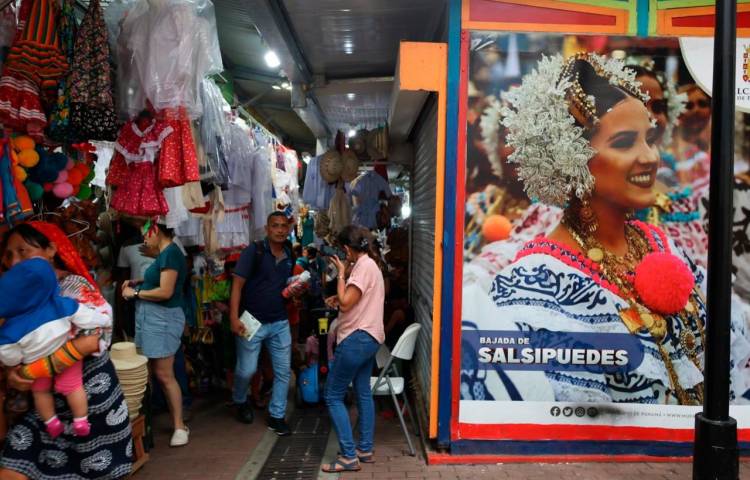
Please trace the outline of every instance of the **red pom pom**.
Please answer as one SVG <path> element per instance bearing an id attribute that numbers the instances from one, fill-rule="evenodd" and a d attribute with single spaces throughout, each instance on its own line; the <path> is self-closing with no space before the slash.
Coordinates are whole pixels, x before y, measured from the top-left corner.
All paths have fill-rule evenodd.
<path id="1" fill-rule="evenodd" d="M 646 255 L 636 268 L 634 284 L 636 291 L 646 307 L 655 312 L 664 315 L 672 315 L 678 313 L 686 306 L 695 283 L 694 277 L 688 267 L 677 256 L 663 252 L 658 252 Z"/>

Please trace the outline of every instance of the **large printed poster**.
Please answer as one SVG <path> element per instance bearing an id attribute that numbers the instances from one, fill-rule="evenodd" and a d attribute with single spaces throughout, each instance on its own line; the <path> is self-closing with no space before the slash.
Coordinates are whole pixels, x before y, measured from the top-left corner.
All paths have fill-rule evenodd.
<path id="1" fill-rule="evenodd" d="M 711 120 L 710 99 L 695 83 L 683 61 L 677 39 L 533 34 L 473 33 L 469 53 L 461 341 L 459 425 L 461 439 L 536 440 L 541 438 L 579 440 L 638 440 L 691 441 L 695 414 L 702 406 L 706 312 L 707 214 Z M 744 405 L 750 404 L 750 261 L 750 219 L 750 177 L 747 173 L 745 116 L 737 115 L 734 254 L 735 282 L 732 302 L 731 405 L 740 428 L 750 427 L 750 416 Z"/>

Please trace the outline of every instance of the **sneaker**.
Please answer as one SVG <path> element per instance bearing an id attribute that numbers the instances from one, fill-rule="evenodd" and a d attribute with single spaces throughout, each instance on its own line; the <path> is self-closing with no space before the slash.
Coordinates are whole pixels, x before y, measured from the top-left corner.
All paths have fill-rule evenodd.
<path id="1" fill-rule="evenodd" d="M 235 404 L 236 412 L 236 417 L 239 422 L 246 424 L 252 424 L 254 419 L 254 415 L 253 408 L 252 404 L 248 401 L 241 404 Z"/>
<path id="2" fill-rule="evenodd" d="M 280 418 L 268 417 L 268 421 L 267 423 L 269 430 L 273 431 L 279 436 L 287 436 L 291 434 L 291 430 L 284 418 Z"/>
<path id="3" fill-rule="evenodd" d="M 188 444 L 189 440 L 189 430 L 186 426 L 185 429 L 176 429 L 173 434 L 170 441 L 170 447 L 178 447 L 183 446 Z"/>

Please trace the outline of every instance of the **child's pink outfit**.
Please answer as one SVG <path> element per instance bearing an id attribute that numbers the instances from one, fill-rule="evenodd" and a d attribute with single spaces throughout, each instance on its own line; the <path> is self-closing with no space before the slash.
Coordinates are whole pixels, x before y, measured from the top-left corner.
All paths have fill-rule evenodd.
<path id="1" fill-rule="evenodd" d="M 41 378 L 34 380 L 32 387 L 32 391 L 51 391 L 54 379 L 54 388 L 56 392 L 66 396 L 83 386 L 82 375 L 82 370 L 83 362 L 79 361 L 74 364 L 53 378 Z"/>

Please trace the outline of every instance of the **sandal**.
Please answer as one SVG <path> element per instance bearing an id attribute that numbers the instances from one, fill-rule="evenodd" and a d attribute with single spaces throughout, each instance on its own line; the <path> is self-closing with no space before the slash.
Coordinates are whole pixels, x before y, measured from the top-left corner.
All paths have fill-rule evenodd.
<path id="1" fill-rule="evenodd" d="M 358 459 L 360 463 L 371 464 L 375 463 L 375 461 L 373 457 L 373 451 L 369 452 L 365 452 L 361 451 L 358 449 L 356 449 L 356 454 Z M 339 457 L 341 456 L 341 452 L 336 452 Z"/>
<path id="2" fill-rule="evenodd" d="M 361 470 L 362 468 L 359 463 L 358 459 L 354 459 L 349 462 L 342 461 L 344 457 L 339 457 L 336 461 L 330 464 L 322 466 L 321 470 L 326 473 L 356 472 Z"/>
<path id="3" fill-rule="evenodd" d="M 356 452 L 358 459 L 360 463 L 370 464 L 375 463 L 375 461 L 373 455 L 374 452 L 370 451 L 371 452 L 365 452 L 358 450 L 356 450 Z"/>

